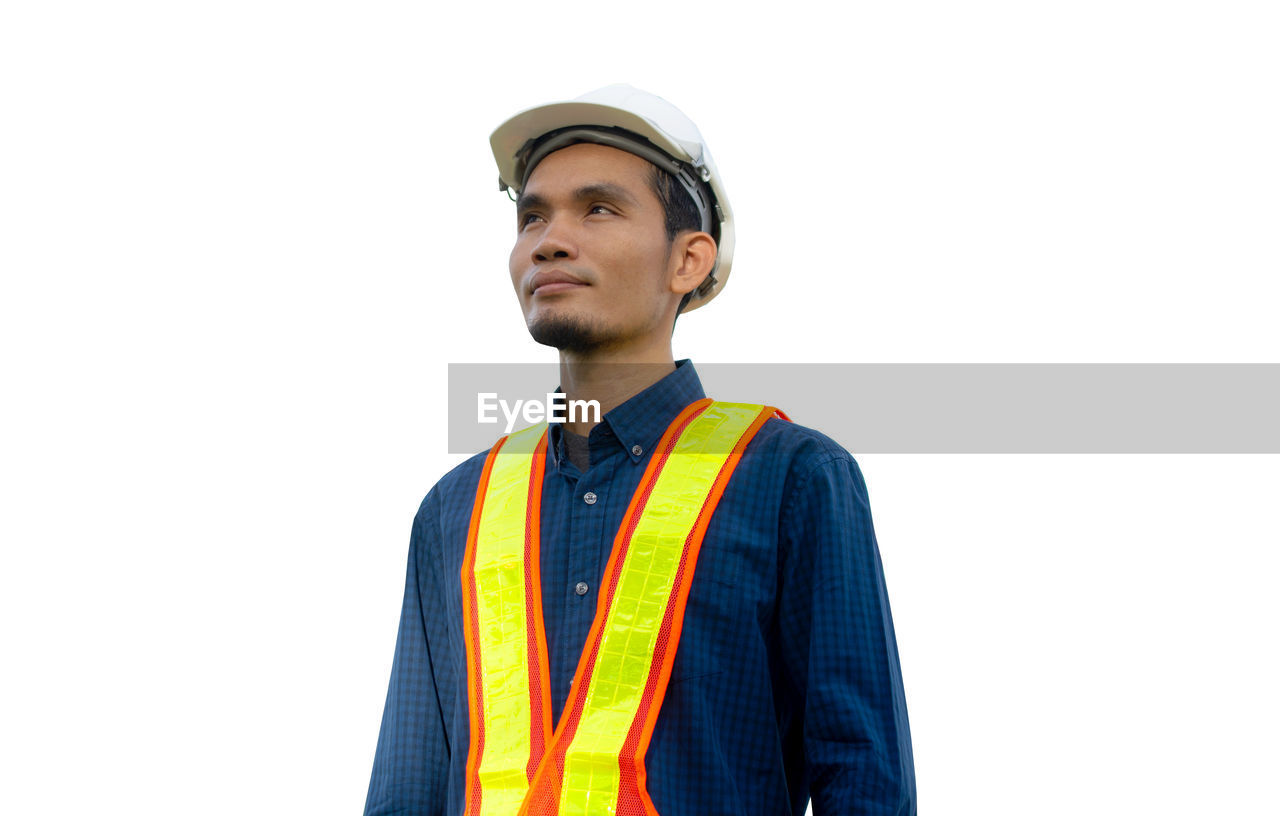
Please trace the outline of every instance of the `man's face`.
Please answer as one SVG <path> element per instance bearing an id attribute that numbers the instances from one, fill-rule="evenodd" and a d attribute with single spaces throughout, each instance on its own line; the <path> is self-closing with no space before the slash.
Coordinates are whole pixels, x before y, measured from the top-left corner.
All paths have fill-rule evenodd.
<path id="1" fill-rule="evenodd" d="M 510 256 L 510 275 L 532 336 L 537 342 L 577 353 L 623 348 L 670 331 L 669 314 L 678 298 L 668 286 L 671 245 L 666 236 L 664 210 L 649 182 L 652 164 L 626 151 L 595 144 L 577 144 L 553 152 L 539 163 L 528 180 L 517 204 L 517 238 Z"/>

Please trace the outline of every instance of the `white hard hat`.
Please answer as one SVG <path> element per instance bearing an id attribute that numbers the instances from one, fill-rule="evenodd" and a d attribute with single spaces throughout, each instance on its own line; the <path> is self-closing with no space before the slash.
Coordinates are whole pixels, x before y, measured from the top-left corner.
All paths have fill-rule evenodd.
<path id="1" fill-rule="evenodd" d="M 676 107 L 660 97 L 625 84 L 614 84 L 585 94 L 575 100 L 542 105 L 519 112 L 494 130 L 490 140 L 499 171 L 500 189 L 520 192 L 534 166 L 550 152 L 577 142 L 593 142 L 619 148 L 645 158 L 671 174 L 688 190 L 702 217 L 702 228 L 717 240 L 718 254 L 710 275 L 694 293 L 683 311 L 691 311 L 712 300 L 723 288 L 730 273 L 734 244 L 734 227 L 731 209 L 718 171 L 696 125 Z"/>

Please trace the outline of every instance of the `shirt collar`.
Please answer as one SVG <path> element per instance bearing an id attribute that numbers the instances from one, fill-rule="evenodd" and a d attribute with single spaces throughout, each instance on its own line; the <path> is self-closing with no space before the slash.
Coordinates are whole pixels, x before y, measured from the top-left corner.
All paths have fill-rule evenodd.
<path id="1" fill-rule="evenodd" d="M 593 450 L 609 444 L 618 444 L 633 461 L 638 462 L 659 440 L 675 417 L 690 404 L 706 396 L 691 359 L 683 359 L 675 362 L 676 368 L 661 379 L 604 414 L 601 423 L 592 429 L 589 438 Z M 554 453 L 557 468 L 564 455 L 562 425 L 554 423 L 549 426 L 549 447 Z"/>

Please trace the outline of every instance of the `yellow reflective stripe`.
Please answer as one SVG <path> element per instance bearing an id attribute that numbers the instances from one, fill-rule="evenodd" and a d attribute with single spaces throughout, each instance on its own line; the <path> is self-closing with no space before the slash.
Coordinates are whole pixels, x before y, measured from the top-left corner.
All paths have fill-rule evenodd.
<path id="1" fill-rule="evenodd" d="M 716 479 L 738 441 L 762 410 L 762 406 L 714 402 L 684 429 L 663 466 L 635 528 L 617 580 L 577 730 L 566 752 L 559 808 L 559 816 L 603 816 L 617 811 L 620 778 L 619 759 L 629 730 L 640 708 L 658 637 L 673 591 L 685 545 Z"/>
<path id="2" fill-rule="evenodd" d="M 484 742 L 477 775 L 482 789 L 480 816 L 509 816 L 518 810 L 528 788 L 526 770 L 531 748 L 531 721 L 524 554 L 529 484 L 534 450 L 546 427 L 543 423 L 511 434 L 494 459 L 478 527 L 474 571 L 481 666 Z"/>

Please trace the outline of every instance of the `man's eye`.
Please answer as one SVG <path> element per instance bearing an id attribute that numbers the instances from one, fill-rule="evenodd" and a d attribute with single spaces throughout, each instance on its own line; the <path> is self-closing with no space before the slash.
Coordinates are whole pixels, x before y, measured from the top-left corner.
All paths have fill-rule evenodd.
<path id="1" fill-rule="evenodd" d="M 542 218 L 535 213 L 527 213 L 520 218 L 520 226 L 523 227 L 531 223 L 535 220 Z"/>
<path id="2" fill-rule="evenodd" d="M 590 208 L 590 213 L 594 214 L 599 211 L 605 214 L 611 214 L 612 212 L 609 208 L 603 205 L 595 205 Z"/>

